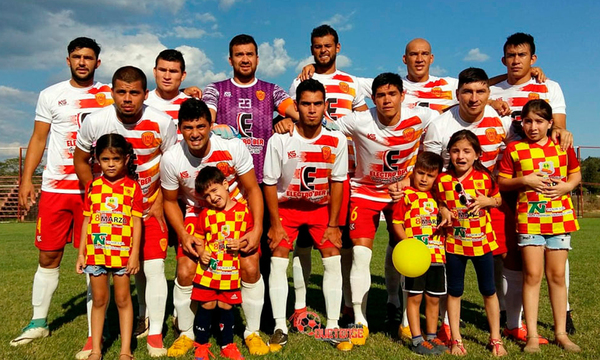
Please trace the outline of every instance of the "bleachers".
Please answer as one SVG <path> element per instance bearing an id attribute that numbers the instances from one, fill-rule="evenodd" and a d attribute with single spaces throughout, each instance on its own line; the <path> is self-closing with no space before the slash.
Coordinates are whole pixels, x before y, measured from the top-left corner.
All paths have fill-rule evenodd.
<path id="1" fill-rule="evenodd" d="M 29 211 L 20 208 L 18 202 L 18 193 L 19 189 L 18 180 L 18 176 L 0 176 L 0 221 L 18 220 L 22 221 L 26 220 L 30 221 L 34 221 L 37 215 L 37 205 L 32 206 Z M 41 185 L 41 176 L 34 176 L 33 180 L 35 191 L 36 203 L 39 198 Z"/>

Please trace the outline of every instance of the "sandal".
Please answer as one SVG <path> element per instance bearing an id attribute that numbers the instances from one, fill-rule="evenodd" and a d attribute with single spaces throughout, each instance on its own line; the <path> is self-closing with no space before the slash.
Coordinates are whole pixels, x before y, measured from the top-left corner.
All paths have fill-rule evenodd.
<path id="1" fill-rule="evenodd" d="M 490 339 L 488 346 L 491 350 L 493 355 L 497 357 L 501 357 L 506 355 L 508 354 L 506 350 L 503 346 L 503 343 L 501 339 Z"/>
<path id="2" fill-rule="evenodd" d="M 100 353 L 90 353 L 87 358 L 89 360 L 102 360 L 102 354 Z"/>
<path id="3" fill-rule="evenodd" d="M 134 356 L 132 354 L 120 353 L 119 358 L 119 360 L 134 360 Z M 122 359 L 125 357 L 126 357 L 126 359 Z"/>
<path id="4" fill-rule="evenodd" d="M 451 345 L 451 354 L 454 355 L 459 356 L 463 356 L 467 355 L 467 352 L 464 346 L 462 339 L 455 339 L 457 340 L 452 340 Z"/>
<path id="5" fill-rule="evenodd" d="M 543 337 L 539 336 L 526 336 L 527 340 L 527 342 L 523 349 L 524 353 L 536 353 L 540 351 L 539 340 L 539 339 Z M 535 340 L 533 345 L 531 344 L 530 343 L 529 339 L 537 339 Z"/>
<path id="6" fill-rule="evenodd" d="M 581 348 L 570 340 L 568 337 L 568 333 L 564 332 L 560 333 L 556 333 L 555 336 L 555 341 L 557 345 L 565 350 L 565 351 L 570 352 L 581 352 Z M 558 340 L 558 336 L 563 336 L 567 337 L 568 343 L 563 343 Z"/>

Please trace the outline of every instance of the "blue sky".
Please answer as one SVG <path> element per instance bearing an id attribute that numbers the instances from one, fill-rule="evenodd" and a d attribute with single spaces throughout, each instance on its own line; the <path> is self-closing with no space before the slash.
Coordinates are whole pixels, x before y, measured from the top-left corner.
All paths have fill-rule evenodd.
<path id="1" fill-rule="evenodd" d="M 435 58 L 432 74 L 456 77 L 461 70 L 470 66 L 483 67 L 490 76 L 506 72 L 501 63 L 502 46 L 507 36 L 518 31 L 530 33 L 536 38 L 538 63 L 549 77 L 561 84 L 567 103 L 567 125 L 575 136 L 576 145 L 600 145 L 600 102 L 597 98 L 600 69 L 600 49 L 597 38 L 600 33 L 600 4 L 594 1 L 496 2 L 482 1 L 406 2 L 388 1 L 310 1 L 302 2 L 254 0 L 105 0 L 85 1 L 57 0 L 49 1 L 21 0 L 1 2 L 0 8 L 0 147 L 26 145 L 31 133 L 37 94 L 45 87 L 70 77 L 65 62 L 67 42 L 78 36 L 88 36 L 96 39 L 102 47 L 102 65 L 97 73 L 97 80 L 107 82 L 118 67 L 131 64 L 141 67 L 150 78 L 156 54 L 164 48 L 179 48 L 186 57 L 188 77 L 183 84 L 204 87 L 207 83 L 229 77 L 231 68 L 227 62 L 228 41 L 238 33 L 252 34 L 259 44 L 259 77 L 278 84 L 287 90 L 298 70 L 310 57 L 310 31 L 319 24 L 328 23 L 338 30 L 342 47 L 337 67 L 352 74 L 371 77 L 385 71 L 406 73 L 401 58 L 406 43 L 417 36 L 430 40 Z M 589 154 L 600 156 L 599 150 Z"/>

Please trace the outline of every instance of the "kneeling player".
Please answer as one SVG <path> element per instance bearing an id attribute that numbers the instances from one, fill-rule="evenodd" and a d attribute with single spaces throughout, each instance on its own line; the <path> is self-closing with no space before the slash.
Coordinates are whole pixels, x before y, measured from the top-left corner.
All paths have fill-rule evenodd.
<path id="1" fill-rule="evenodd" d="M 323 286 L 327 315 L 327 328 L 337 328 L 342 295 L 342 281 L 340 257 L 341 237 L 338 220 L 342 197 L 343 182 L 347 176 L 347 141 L 340 132 L 327 130 L 320 124 L 326 107 L 325 90 L 322 84 L 315 80 L 306 80 L 297 87 L 296 105 L 300 118 L 292 135 L 284 134 L 275 134 L 269 141 L 266 152 L 263 181 L 265 198 L 270 213 L 271 227 L 268 233 L 270 247 L 273 252 L 269 282 L 269 289 L 275 323 L 275 331 L 269 343 L 270 351 L 278 351 L 287 343 L 286 306 L 288 291 L 287 276 L 288 256 L 300 226 L 307 225 L 310 233 L 322 255 L 324 269 Z"/>

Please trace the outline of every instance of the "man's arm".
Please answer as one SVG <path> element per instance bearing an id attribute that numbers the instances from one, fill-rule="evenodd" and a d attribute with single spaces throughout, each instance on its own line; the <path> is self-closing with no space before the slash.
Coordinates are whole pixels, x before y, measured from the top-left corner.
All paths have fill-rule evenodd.
<path id="1" fill-rule="evenodd" d="M 330 189 L 329 218 L 327 228 L 324 233 L 321 242 L 322 243 L 328 240 L 338 248 L 342 247 L 341 233 L 339 227 L 338 221 L 341 208 L 343 193 L 343 182 L 335 181 L 330 182 Z"/>
<path id="2" fill-rule="evenodd" d="M 162 187 L 163 199 L 163 204 L 164 212 L 169 222 L 175 231 L 181 242 L 184 251 L 198 258 L 199 255 L 196 250 L 195 246 L 198 246 L 202 244 L 197 238 L 187 232 L 185 226 L 182 212 L 177 202 L 178 190 L 167 190 Z"/>
<path id="3" fill-rule="evenodd" d="M 264 192 L 266 205 L 268 208 L 270 216 L 270 227 L 267 235 L 269 243 L 269 246 L 272 251 L 277 247 L 284 238 L 288 239 L 287 233 L 283 228 L 279 215 L 278 206 L 277 185 L 263 185 Z"/>
<path id="4" fill-rule="evenodd" d="M 73 161 L 76 174 L 79 179 L 80 183 L 84 186 L 93 179 L 93 176 L 91 168 L 89 164 L 89 161 L 91 157 L 90 153 L 80 149 L 81 148 L 77 147 L 75 149 L 74 157 Z"/>
<path id="5" fill-rule="evenodd" d="M 263 225 L 264 206 L 262 193 L 257 181 L 254 169 L 253 169 L 239 176 L 238 178 L 240 185 L 246 192 L 246 194 L 250 211 L 254 220 L 254 226 L 252 230 L 244 235 L 240 240 L 241 244 L 241 251 L 248 253 L 257 249 L 259 245 L 261 236 L 263 231 Z"/>
<path id="6" fill-rule="evenodd" d="M 25 163 L 20 185 L 19 186 L 19 204 L 27 210 L 30 210 L 30 204 L 28 200 L 30 200 L 31 204 L 35 204 L 35 190 L 32 181 L 32 177 L 43 156 L 51 124 L 49 123 L 39 121 L 35 121 L 34 125 L 34 129 L 27 148 Z"/>

